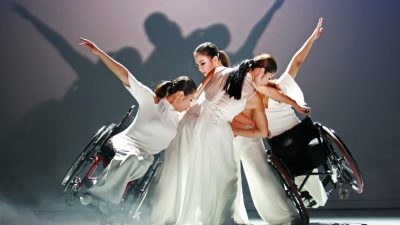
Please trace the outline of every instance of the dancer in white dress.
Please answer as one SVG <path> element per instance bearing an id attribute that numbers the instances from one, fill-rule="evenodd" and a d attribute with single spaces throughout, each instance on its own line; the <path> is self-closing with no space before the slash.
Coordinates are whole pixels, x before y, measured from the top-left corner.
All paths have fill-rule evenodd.
<path id="1" fill-rule="evenodd" d="M 151 224 L 213 224 L 218 225 L 233 219 L 233 203 L 235 199 L 237 186 L 237 167 L 233 151 L 233 134 L 229 123 L 235 115 L 241 112 L 245 107 L 252 108 L 262 104 L 262 99 L 259 94 L 255 93 L 254 86 L 266 83 L 276 67 L 270 64 L 273 60 L 269 55 L 265 54 L 243 62 L 236 68 L 215 67 L 219 64 L 217 47 L 210 43 L 204 43 L 195 50 L 195 61 L 203 75 L 207 75 L 199 91 L 204 90 L 203 98 L 199 98 L 197 105 L 192 107 L 182 120 L 177 136 L 167 150 L 163 168 L 160 176 L 156 183 L 152 197 L 152 207 Z M 267 125 L 243 131 L 263 137 L 268 135 Z M 274 89 L 269 94 L 282 101 L 296 103 Z M 263 111 L 259 115 L 264 118 L 264 125 L 268 124 Z M 301 106 L 295 105 L 302 110 Z"/>
<path id="2" fill-rule="evenodd" d="M 189 174 L 188 174 L 191 163 L 192 144 L 193 130 L 201 109 L 200 105 L 204 99 L 204 87 L 212 76 L 208 76 L 216 67 L 229 65 L 229 59 L 224 51 L 218 50 L 213 44 L 212 46 L 209 60 L 205 60 L 201 62 L 202 66 L 207 66 L 206 71 L 203 73 L 205 77 L 196 94 L 196 101 L 188 110 L 183 117 L 178 126 L 178 133 L 164 153 L 164 161 L 161 168 L 150 189 L 146 202 L 150 211 L 148 224 L 156 225 L 175 224 L 181 213 L 184 198 L 186 191 L 186 185 L 188 180 Z"/>
<path id="3" fill-rule="evenodd" d="M 246 178 L 248 182 L 251 196 L 255 206 L 259 214 L 264 220 L 270 224 L 287 224 L 296 217 L 296 212 L 292 205 L 288 200 L 278 180 L 274 175 L 271 168 L 267 162 L 265 150 L 262 140 L 258 138 L 250 138 L 239 136 L 234 139 L 234 150 L 240 152 L 241 159 Z M 299 104 L 304 105 L 304 97 L 300 89 L 294 79 L 301 65 L 307 56 L 313 44 L 319 37 L 322 31 L 322 18 L 321 18 L 312 34 L 298 51 L 294 55 L 285 72 L 276 82 L 282 92 L 295 100 Z M 270 99 L 266 111 L 271 137 L 278 135 L 285 131 L 290 129 L 301 121 L 298 118 L 290 105 Z M 306 189 L 321 196 L 317 204 L 324 205 L 326 201 L 326 195 L 319 179 L 315 176 L 307 181 Z M 243 123 L 243 115 L 250 118 L 254 118 L 250 110 L 247 110 L 237 118 Z M 238 197 L 241 198 L 243 194 L 238 192 Z M 252 122 L 246 124 L 253 127 Z"/>
<path id="4" fill-rule="evenodd" d="M 105 169 L 99 176 L 99 179 L 93 187 L 89 188 L 88 193 L 81 198 L 82 204 L 87 205 L 94 202 L 93 196 L 111 203 L 119 204 L 128 182 L 139 178 L 143 176 L 153 161 L 153 154 L 156 154 L 167 147 L 176 134 L 179 120 L 179 113 L 187 109 L 194 98 L 196 90 L 196 85 L 189 77 L 181 76 L 172 81 L 165 81 L 158 85 L 154 92 L 137 80 L 125 67 L 114 60 L 89 40 L 81 38 L 81 44 L 88 48 L 92 53 L 100 58 L 105 64 L 122 82 L 127 89 L 137 101 L 139 105 L 139 110 L 133 123 L 125 130 L 111 138 L 111 144 L 116 153 L 112 160 Z"/>

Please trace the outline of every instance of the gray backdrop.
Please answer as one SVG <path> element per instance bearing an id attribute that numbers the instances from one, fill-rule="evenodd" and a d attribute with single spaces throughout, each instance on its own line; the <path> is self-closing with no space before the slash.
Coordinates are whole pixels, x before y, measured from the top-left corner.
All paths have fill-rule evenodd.
<path id="1" fill-rule="evenodd" d="M 158 81 L 184 74 L 192 76 L 198 82 L 203 78 L 193 65 L 192 52 L 196 45 L 207 40 L 213 41 L 229 52 L 234 63 L 264 51 L 273 54 L 279 63 L 279 72 L 283 72 L 291 57 L 313 30 L 319 17 L 325 17 L 325 32 L 315 45 L 298 76 L 298 81 L 305 93 L 307 102 L 312 108 L 312 117 L 334 128 L 341 136 L 357 160 L 365 178 L 365 191 L 361 196 L 353 193 L 348 201 L 339 201 L 335 195 L 330 199 L 327 208 L 400 208 L 398 170 L 399 147 L 397 141 L 400 137 L 399 124 L 398 84 L 400 80 L 396 63 L 399 59 L 400 19 L 398 12 L 400 2 L 395 0 L 298 0 L 294 1 L 254 0 L 242 1 L 216 0 L 191 1 L 169 0 L 112 1 L 100 0 L 80 1 L 20 0 L 13 2 L 1 0 L 0 5 L 0 75 L 0 116 L 1 120 L 0 139 L 1 152 L 0 175 L 0 199 L 9 202 L 38 205 L 44 202 L 62 202 L 60 182 L 64 174 L 81 149 L 100 126 L 113 122 L 118 122 L 128 108 L 134 101 L 111 72 L 85 49 L 78 45 L 78 38 L 82 36 L 91 39 L 130 69 L 145 84 L 153 87 Z"/>

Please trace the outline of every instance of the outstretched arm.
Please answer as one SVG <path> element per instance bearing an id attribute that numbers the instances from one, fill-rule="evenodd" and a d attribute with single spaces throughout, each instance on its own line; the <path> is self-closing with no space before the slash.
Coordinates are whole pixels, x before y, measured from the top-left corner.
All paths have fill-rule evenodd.
<path id="1" fill-rule="evenodd" d="M 323 30 L 323 18 L 319 18 L 319 20 L 315 29 L 311 35 L 306 41 L 300 49 L 295 53 L 288 66 L 286 70 L 287 74 L 288 73 L 294 78 L 296 77 L 298 70 L 299 72 L 300 67 L 306 58 L 309 52 L 315 41 L 316 40 L 318 39 L 321 34 Z"/>
<path id="2" fill-rule="evenodd" d="M 89 49 L 94 55 L 98 56 L 109 69 L 122 81 L 124 85 L 129 87 L 129 83 L 128 76 L 129 72 L 128 69 L 123 66 L 123 65 L 116 61 L 98 47 L 92 42 L 89 40 L 84 38 L 80 38 L 81 42 L 80 45 L 82 45 Z"/>
<path id="3" fill-rule="evenodd" d="M 275 100 L 279 102 L 282 102 L 290 105 L 298 112 L 304 115 L 306 115 L 310 113 L 310 108 L 305 106 L 301 106 L 297 104 L 297 102 L 282 93 L 277 89 L 274 87 L 268 86 L 264 85 L 266 86 L 257 86 L 255 87 L 258 92 Z"/>

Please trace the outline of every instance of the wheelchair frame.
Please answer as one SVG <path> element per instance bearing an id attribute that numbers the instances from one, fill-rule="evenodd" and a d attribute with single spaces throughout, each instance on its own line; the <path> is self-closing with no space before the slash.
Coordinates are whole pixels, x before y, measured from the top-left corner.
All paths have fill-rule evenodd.
<path id="1" fill-rule="evenodd" d="M 319 134 L 319 144 L 323 146 L 323 151 L 326 151 L 327 155 L 326 161 L 319 167 L 324 167 L 325 171 L 316 173 L 308 172 L 301 174 L 306 176 L 299 187 L 295 184 L 293 172 L 289 168 L 282 159 L 277 156 L 272 150 L 267 150 L 267 158 L 269 163 L 273 168 L 280 179 L 288 197 L 296 208 L 301 218 L 301 224 L 309 225 L 309 216 L 301 196 L 301 191 L 310 176 L 325 176 L 322 182 L 326 192 L 328 197 L 337 187 L 337 183 L 339 184 L 339 197 L 342 199 L 347 199 L 349 195 L 348 187 L 349 187 L 358 193 L 362 193 L 364 184 L 360 170 L 354 158 L 344 143 L 336 133 L 331 129 L 318 123 L 313 123 Z M 335 169 L 337 173 L 337 181 L 331 180 Z M 327 191 L 326 189 L 330 183 L 333 187 Z"/>
<path id="2" fill-rule="evenodd" d="M 89 189 L 97 179 L 94 175 L 98 167 L 102 164 L 104 169 L 107 166 L 110 160 L 102 151 L 110 138 L 125 129 L 131 117 L 135 107 L 133 104 L 118 125 L 113 123 L 107 126 L 102 126 L 96 133 L 91 140 L 77 157 L 69 170 L 68 170 L 61 183 L 66 193 L 65 200 L 68 205 L 73 205 L 77 203 L 80 195 L 81 189 L 85 186 Z M 163 161 L 163 154 L 161 153 L 154 156 L 155 158 L 153 163 L 143 177 L 128 184 L 120 205 L 117 210 L 114 210 L 102 217 L 101 224 L 134 224 L 134 218 L 139 217 L 139 210 L 147 194 L 150 185 L 157 173 L 159 168 Z"/>

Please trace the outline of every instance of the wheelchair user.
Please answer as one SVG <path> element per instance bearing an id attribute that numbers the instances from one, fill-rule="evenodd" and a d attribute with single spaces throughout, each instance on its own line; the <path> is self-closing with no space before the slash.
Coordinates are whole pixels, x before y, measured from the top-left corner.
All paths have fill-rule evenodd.
<path id="1" fill-rule="evenodd" d="M 255 206 L 260 216 L 267 222 L 273 224 L 279 223 L 287 220 L 297 215 L 295 210 L 283 191 L 279 180 L 274 176 L 271 166 L 268 164 L 264 145 L 261 139 L 257 139 L 239 136 L 234 139 L 234 145 L 235 151 L 240 151 L 240 156 L 246 178 L 248 182 L 251 195 Z M 278 79 L 269 81 L 268 85 L 278 88 L 281 92 L 294 100 L 300 105 L 305 105 L 303 93 L 295 80 L 296 75 L 314 43 L 318 39 L 322 32 L 323 19 L 320 18 L 313 32 L 297 52 L 295 53 L 285 71 Z M 268 127 L 270 131 L 270 138 L 274 137 L 293 127 L 301 122 L 293 109 L 290 105 L 268 98 L 265 111 L 267 117 Z M 310 176 L 304 188 L 312 195 L 318 205 L 322 206 L 327 202 L 327 197 L 324 189 L 318 177 Z M 257 125 L 254 116 L 254 112 L 245 111 L 235 118 L 232 124 L 233 129 L 244 129 Z M 242 193 L 238 193 L 237 198 L 237 202 L 241 202 Z M 258 90 L 263 91 L 264 87 L 257 87 Z M 301 182 L 300 178 L 296 178 L 296 183 Z M 239 211 L 240 206 L 236 206 L 235 210 Z"/>
<path id="2" fill-rule="evenodd" d="M 84 46 L 101 59 L 104 64 L 120 79 L 125 87 L 137 101 L 140 109 L 137 114 L 133 122 L 124 130 L 110 139 L 110 143 L 115 153 L 115 155 L 107 166 L 98 177 L 98 181 L 79 199 L 83 205 L 96 204 L 102 212 L 106 213 L 107 208 L 101 207 L 110 203 L 119 205 L 128 183 L 142 177 L 154 161 L 153 155 L 158 153 L 167 147 L 176 134 L 179 120 L 179 113 L 185 111 L 190 105 L 194 97 L 196 90 L 196 84 L 192 79 L 186 76 L 181 76 L 171 81 L 166 81 L 162 82 L 155 88 L 154 92 L 140 82 L 122 65 L 109 56 L 92 42 L 80 37 L 81 43 L 79 44 Z"/>

